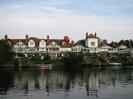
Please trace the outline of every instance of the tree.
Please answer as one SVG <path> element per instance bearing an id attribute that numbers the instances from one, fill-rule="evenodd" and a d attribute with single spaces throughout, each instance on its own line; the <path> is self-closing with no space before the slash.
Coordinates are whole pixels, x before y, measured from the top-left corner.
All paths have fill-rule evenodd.
<path id="1" fill-rule="evenodd" d="M 12 46 L 9 45 L 6 40 L 0 40 L 0 64 L 5 64 L 11 61 L 15 54 L 12 50 Z"/>
<path id="2" fill-rule="evenodd" d="M 79 40 L 78 42 L 77 40 L 77 44 L 79 44 L 83 46 L 85 46 L 85 40 Z"/>
<path id="3" fill-rule="evenodd" d="M 46 54 L 43 60 L 44 63 L 50 63 L 51 61 L 51 56 L 50 58 L 49 54 Z"/>

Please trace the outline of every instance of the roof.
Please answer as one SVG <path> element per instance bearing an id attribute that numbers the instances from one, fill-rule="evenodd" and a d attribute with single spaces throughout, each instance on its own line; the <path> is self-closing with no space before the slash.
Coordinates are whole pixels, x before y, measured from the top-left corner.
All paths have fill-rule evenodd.
<path id="1" fill-rule="evenodd" d="M 12 45 L 16 45 L 15 44 L 20 41 L 24 43 L 25 44 L 26 44 L 26 40 L 24 39 L 6 39 L 11 42 Z"/>
<path id="2" fill-rule="evenodd" d="M 39 42 L 42 40 L 46 41 L 47 46 L 48 45 L 52 42 L 56 42 L 59 46 L 66 48 L 64 47 L 71 47 L 71 45 L 69 41 L 65 41 L 64 39 L 48 39 L 50 40 L 46 39 L 41 39 L 34 37 L 30 37 L 28 40 L 24 39 L 6 39 L 11 42 L 11 45 L 15 45 L 16 43 L 20 41 L 24 43 L 25 45 L 29 45 L 28 44 L 27 42 L 31 40 L 34 40 L 35 42 L 35 46 L 38 47 L 39 47 Z M 67 43 L 63 45 L 63 42 Z"/>
<path id="3" fill-rule="evenodd" d="M 91 33 L 91 34 L 88 35 L 87 38 L 97 38 L 96 35 L 95 35 Z"/>
<path id="4" fill-rule="evenodd" d="M 108 44 L 102 44 L 104 45 L 99 45 L 100 48 L 111 48 L 113 47 Z"/>

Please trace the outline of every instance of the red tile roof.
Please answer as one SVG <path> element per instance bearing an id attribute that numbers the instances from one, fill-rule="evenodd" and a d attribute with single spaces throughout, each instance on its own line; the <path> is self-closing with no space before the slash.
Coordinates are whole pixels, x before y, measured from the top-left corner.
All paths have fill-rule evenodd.
<path id="1" fill-rule="evenodd" d="M 24 43 L 25 44 L 26 44 L 26 40 L 24 39 L 6 39 L 11 42 L 12 45 L 16 45 L 15 44 L 20 41 Z"/>
<path id="2" fill-rule="evenodd" d="M 35 46 L 38 47 L 39 47 L 39 42 L 42 40 L 46 41 L 47 46 L 48 45 L 52 42 L 54 41 L 55 42 L 60 46 L 63 47 L 71 47 L 71 45 L 69 41 L 65 41 L 64 39 L 48 39 L 50 40 L 45 39 L 41 39 L 33 37 L 30 37 L 28 40 L 28 41 L 32 39 L 33 40 L 35 41 Z M 21 41 L 26 45 L 28 45 L 28 42 L 27 44 L 26 39 L 6 39 L 11 42 L 12 46 L 16 44 L 17 42 Z M 66 45 L 62 45 L 63 42 L 66 42 Z"/>

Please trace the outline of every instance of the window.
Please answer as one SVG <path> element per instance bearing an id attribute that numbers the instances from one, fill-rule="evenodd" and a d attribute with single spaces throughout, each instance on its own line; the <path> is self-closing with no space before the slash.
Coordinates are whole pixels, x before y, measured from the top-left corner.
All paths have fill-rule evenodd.
<path id="1" fill-rule="evenodd" d="M 30 42 L 30 45 L 33 45 L 33 42 Z"/>
<path id="2" fill-rule="evenodd" d="M 91 46 L 95 46 L 95 42 L 91 42 Z"/>
<path id="3" fill-rule="evenodd" d="M 53 41 L 51 45 L 53 46 L 56 46 L 56 43 L 54 42 Z"/>

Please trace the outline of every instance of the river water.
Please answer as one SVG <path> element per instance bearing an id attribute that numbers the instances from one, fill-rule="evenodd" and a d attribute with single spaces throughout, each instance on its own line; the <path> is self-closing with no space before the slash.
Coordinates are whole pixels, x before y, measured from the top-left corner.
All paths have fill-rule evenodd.
<path id="1" fill-rule="evenodd" d="M 106 68 L 101 68 L 95 67 L 97 68 L 84 68 L 77 70 L 76 69 L 72 70 L 66 70 L 58 68 L 59 69 L 53 69 L 49 71 L 41 69 L 21 69 L 17 70 L 9 68 L 0 68 L 0 99 L 133 99 L 133 68 L 118 68 L 114 67 Z"/>

